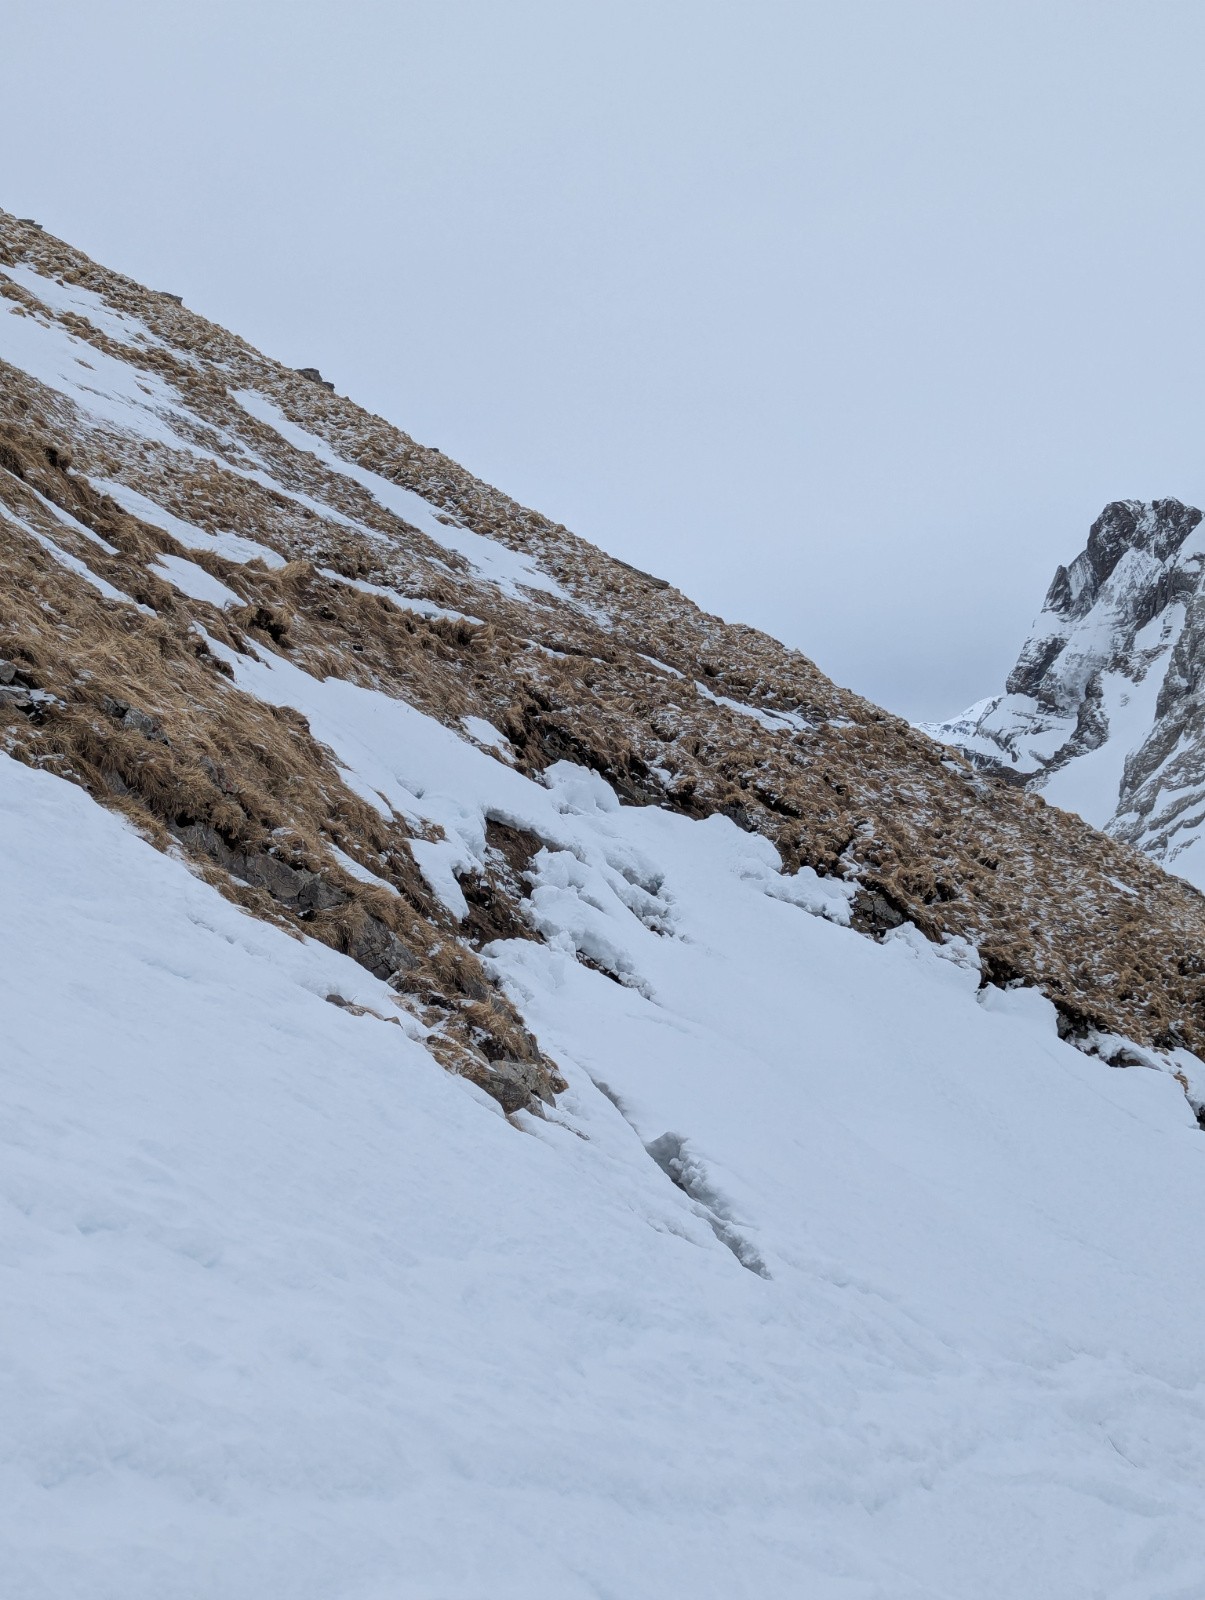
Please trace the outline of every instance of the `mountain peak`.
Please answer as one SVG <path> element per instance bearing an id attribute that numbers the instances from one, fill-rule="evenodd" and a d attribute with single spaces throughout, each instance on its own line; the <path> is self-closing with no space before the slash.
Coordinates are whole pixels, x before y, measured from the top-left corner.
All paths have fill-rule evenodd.
<path id="1" fill-rule="evenodd" d="M 1199 684 L 1205 636 L 1205 539 L 1201 511 L 1170 497 L 1151 502 L 1119 501 L 1108 504 L 1091 527 L 1086 547 L 1068 566 L 1058 568 L 1042 609 L 1006 682 L 1005 692 L 928 731 L 963 751 L 978 768 L 1032 789 L 1141 849 L 1205 888 L 1205 862 L 1199 848 L 1205 789 L 1205 740 Z"/>
<path id="2" fill-rule="evenodd" d="M 1129 500 L 1110 502 L 1092 524 L 1086 548 L 1069 567 L 1059 567 L 1045 601 L 1045 608 L 1074 618 L 1083 615 L 1095 602 L 1105 581 L 1110 577 L 1125 554 L 1132 550 L 1143 551 L 1162 563 L 1175 553 L 1202 518 L 1202 512 L 1171 497 L 1149 502 Z"/>

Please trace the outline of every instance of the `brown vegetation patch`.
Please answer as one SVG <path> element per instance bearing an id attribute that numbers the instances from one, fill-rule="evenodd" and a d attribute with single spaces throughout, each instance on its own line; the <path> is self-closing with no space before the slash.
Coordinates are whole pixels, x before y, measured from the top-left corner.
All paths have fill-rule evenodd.
<path id="1" fill-rule="evenodd" d="M 489 988 L 471 946 L 525 933 L 523 849 L 493 836 L 488 870 L 464 885 L 471 915 L 455 927 L 418 876 L 400 824 L 386 824 L 344 788 L 327 754 L 300 728 L 234 691 L 191 624 L 235 649 L 284 652 L 308 672 L 335 674 L 403 698 L 452 727 L 475 714 L 502 730 L 528 774 L 565 758 L 599 771 L 628 803 L 662 805 L 696 818 L 719 813 L 774 840 L 789 870 L 804 864 L 858 881 L 855 923 L 874 935 L 908 918 L 932 938 L 958 933 L 977 945 L 993 978 L 1041 986 L 1072 1026 L 1205 1051 L 1205 899 L 1141 855 L 971 766 L 892 716 L 831 684 L 807 659 L 754 630 L 702 613 L 669 585 L 613 560 L 326 388 L 259 355 L 234 336 L 0 213 L 0 256 L 82 284 L 143 322 L 162 344 L 131 352 L 76 318 L 75 333 L 173 386 L 216 460 L 93 425 L 25 375 L 6 370 L 0 401 L 0 501 L 157 616 L 103 600 L 9 524 L 13 552 L 0 593 L 0 655 L 20 666 L 24 709 L 0 702 L 0 725 L 15 752 L 73 776 L 163 841 L 183 838 L 194 858 L 261 911 L 352 951 L 376 940 L 373 918 L 420 960 L 407 980 L 413 1005 L 441 1022 L 435 1053 L 489 1066 L 529 1060 L 508 1030 L 522 1026 Z M 243 389 L 254 389 L 344 459 L 424 496 L 447 518 L 533 558 L 570 596 L 509 597 L 463 559 L 387 510 L 365 486 L 291 445 L 237 403 Z M 276 551 L 287 564 L 241 563 L 178 545 L 164 528 L 128 516 L 88 478 L 118 480 L 206 534 L 234 533 Z M 182 596 L 146 569 L 160 551 L 185 555 L 239 594 L 243 606 L 223 613 Z M 277 872 L 271 860 L 349 896 L 346 902 L 312 907 L 251 879 Z M 388 907 L 331 863 L 328 838 L 400 890 Z M 51 520 L 31 489 L 62 506 L 115 549 L 112 556 Z M 106 696 L 154 719 L 162 740 L 104 709 Z M 28 295 L 0 289 L 27 314 L 49 316 Z M 249 877 L 232 879 L 221 852 L 234 852 Z M 280 487 L 272 490 L 247 475 L 262 463 Z M 299 843 L 283 855 L 276 828 L 291 829 Z"/>
<path id="2" fill-rule="evenodd" d="M 493 1064 L 520 1059 L 544 1098 L 562 1083 L 429 892 L 414 862 L 402 822 L 386 820 L 344 786 L 331 758 L 296 711 L 268 706 L 232 687 L 202 639 L 188 628 L 189 613 L 171 593 L 154 592 L 161 613 L 153 618 L 101 596 L 9 520 L 3 520 L 7 578 L 0 590 L 0 654 L 11 693 L 0 698 L 0 733 L 9 752 L 79 782 L 101 801 L 122 811 L 162 848 L 175 841 L 209 880 L 246 908 L 342 950 L 409 999 L 419 1017 L 439 1030 L 441 1057 L 511 1103 L 514 1077 Z M 43 493 L 94 523 L 106 521 L 59 466 L 46 471 L 47 447 L 10 429 L 5 435 L 7 485 L 0 484 L 0 499 L 65 549 L 70 535 L 27 491 L 35 476 Z M 328 842 L 358 858 L 397 892 L 362 883 L 330 857 Z M 76 553 L 95 570 L 108 567 L 116 584 L 129 579 L 121 564 L 77 538 Z M 251 633 L 262 628 L 280 645 L 280 635 L 257 614 L 239 618 Z M 292 580 L 287 570 L 273 580 L 286 589 Z"/>

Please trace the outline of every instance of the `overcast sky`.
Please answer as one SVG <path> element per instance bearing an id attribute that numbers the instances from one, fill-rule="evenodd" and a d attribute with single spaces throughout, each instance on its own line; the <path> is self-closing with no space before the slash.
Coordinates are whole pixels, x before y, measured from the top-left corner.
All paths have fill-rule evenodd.
<path id="1" fill-rule="evenodd" d="M 222 322 L 289 364 L 316 364 L 349 395 L 619 556 L 672 579 L 710 610 L 764 627 L 804 650 L 835 678 L 907 716 L 943 716 L 1000 686 L 1058 562 L 1072 558 L 1106 500 L 1171 494 L 1205 505 L 1202 292 L 1205 4 L 1092 0 L 783 0 L 340 0 L 7 0 L 0 29 L 0 203 Z"/>

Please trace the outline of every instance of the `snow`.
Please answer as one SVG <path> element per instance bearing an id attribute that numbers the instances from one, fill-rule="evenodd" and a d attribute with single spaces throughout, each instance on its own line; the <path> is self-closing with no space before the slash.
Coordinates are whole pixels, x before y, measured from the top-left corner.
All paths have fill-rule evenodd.
<path id="1" fill-rule="evenodd" d="M 699 695 L 711 702 L 725 707 L 743 716 L 753 719 L 769 731 L 786 732 L 808 731 L 813 725 L 796 712 L 770 711 L 717 694 L 696 679 L 694 686 Z"/>
<path id="2" fill-rule="evenodd" d="M 110 354 L 72 332 L 53 315 L 72 311 L 127 348 L 135 360 L 142 345 L 164 346 L 140 321 L 108 305 L 100 296 L 77 285 L 59 283 L 20 265 L 0 270 L 0 274 L 32 292 L 48 310 L 44 317 L 0 298 L 0 356 L 72 402 L 90 423 L 187 453 L 265 487 L 322 516 L 379 540 L 380 536 L 302 492 L 280 485 L 257 457 L 248 454 L 237 441 L 217 431 L 228 454 L 224 458 L 198 444 L 174 424 L 183 421 L 212 435 L 216 430 L 199 423 L 177 391 L 156 373 Z M 170 531 L 183 542 L 244 563 L 258 557 L 272 567 L 285 564 L 277 552 L 228 532 L 210 536 L 155 506 L 153 501 L 121 484 L 94 479 L 95 485 L 136 515 Z M 173 356 L 196 365 L 188 352 L 173 349 Z M 239 466 L 240 456 L 250 460 L 251 466 Z"/>
<path id="3" fill-rule="evenodd" d="M 441 618 L 451 621 L 463 621 L 478 626 L 482 626 L 482 619 L 441 606 L 427 598 L 407 596 L 390 587 L 373 583 L 367 580 L 348 577 L 329 568 L 319 567 L 320 575 L 332 581 L 354 588 L 360 592 L 386 598 L 400 609 L 412 611 L 428 619 Z"/>
<path id="4" fill-rule="evenodd" d="M 163 343 L 137 318 L 113 308 L 98 294 L 79 284 L 67 283 L 41 275 L 25 263 L 6 264 L 0 273 L 36 297 L 42 304 L 55 313 L 72 313 L 83 318 L 100 332 L 137 352 L 138 346 L 154 346 L 164 348 Z"/>
<path id="5" fill-rule="evenodd" d="M 0 1467 L 5 1585 L 23 1600 L 264 1600 L 583 1600 L 587 1597 L 822 1600 L 1147 1600 L 1200 1593 L 1205 1579 L 1205 1291 L 1194 1271 L 1205 1192 L 1201 1131 L 1169 1072 L 1111 1068 L 1058 1040 L 1053 1007 L 1034 991 L 982 988 L 969 946 L 933 947 L 907 927 L 879 945 L 839 925 L 848 887 L 781 868 L 772 845 L 728 822 L 623 805 L 599 776 L 560 762 L 538 785 L 435 721 L 374 691 L 225 651 L 243 690 L 301 709 L 359 786 L 429 827 L 427 869 L 454 886 L 459 863 L 482 861 L 490 815 L 539 834 L 529 914 L 547 940 L 497 942 L 487 959 L 571 1084 L 548 1119 L 516 1119 L 434 1065 L 382 984 L 340 955 L 250 918 L 65 781 L 0 758 L 5 1073 L 0 1078 Z M 379 1014 L 356 1015 L 324 1001 L 331 992 Z"/>
<path id="6" fill-rule="evenodd" d="M 462 555 L 482 578 L 493 583 L 513 598 L 530 599 L 530 591 L 546 593 L 572 604 L 576 604 L 555 581 L 521 553 L 467 529 L 446 523 L 437 508 L 418 494 L 339 456 L 327 442 L 290 421 L 278 407 L 257 391 L 243 389 L 232 396 L 249 414 L 273 429 L 294 448 L 312 454 L 325 465 L 368 490 L 382 507 L 447 549 Z"/>
<path id="7" fill-rule="evenodd" d="M 979 722 L 996 709 L 1003 696 L 989 696 L 977 701 L 960 714 L 943 722 L 925 721 L 914 723 L 914 727 L 941 742 L 949 743 L 956 735 L 960 740 L 974 738 Z"/>
<path id="8" fill-rule="evenodd" d="M 150 608 L 136 602 L 128 595 L 118 589 L 101 576 L 95 573 L 82 561 L 64 550 L 56 543 L 10 511 L 6 514 L 14 524 L 18 526 L 57 562 L 66 569 L 84 580 L 104 598 L 126 604 L 136 605 L 138 609 L 148 615 L 154 614 Z"/>
<path id="9" fill-rule="evenodd" d="M 161 554 L 152 565 L 151 570 L 189 597 L 223 608 L 231 606 L 241 606 L 244 602 L 241 597 L 194 562 L 169 554 Z"/>
<path id="10" fill-rule="evenodd" d="M 109 556 L 117 556 L 119 551 L 78 519 L 58 506 L 39 491 L 26 484 L 26 489 L 49 514 L 62 525 L 101 550 Z"/>
<path id="11" fill-rule="evenodd" d="M 149 497 L 115 480 L 92 478 L 93 488 L 113 499 L 123 510 L 150 525 L 159 527 L 188 548 L 208 551 L 232 562 L 245 564 L 258 559 L 272 569 L 285 566 L 285 558 L 269 547 L 229 532 L 214 534 L 207 533 L 161 507 Z"/>
<path id="12" fill-rule="evenodd" d="M 1205 883 L 1205 838 L 1200 831 L 1205 821 L 1199 809 L 1196 814 L 1186 817 L 1182 831 L 1196 830 L 1183 842 L 1174 844 L 1168 851 L 1165 863 L 1166 869 L 1200 890 Z"/>
<path id="13" fill-rule="evenodd" d="M 653 657 L 638 652 L 640 658 L 656 670 L 663 673 L 682 680 L 685 676 L 681 671 Z"/>
<path id="14" fill-rule="evenodd" d="M 357 860 L 338 847 L 328 842 L 327 847 L 338 862 L 349 874 L 363 882 L 370 884 L 396 896 L 400 893 L 393 884 L 364 866 Z"/>
<path id="15" fill-rule="evenodd" d="M 61 324 L 43 320 L 0 298 L 0 357 L 69 399 L 94 422 L 109 425 L 139 437 L 179 447 L 184 442 L 171 426 L 170 418 L 183 410 L 178 396 L 157 374 L 131 365 L 67 331 Z"/>
<path id="16" fill-rule="evenodd" d="M 505 760 L 514 761 L 514 751 L 510 742 L 502 732 L 486 719 L 471 715 L 461 718 L 461 725 L 469 737 L 477 744 L 492 751 Z"/>
<path id="17" fill-rule="evenodd" d="M 1077 813 L 1095 827 L 1104 828 L 1116 813 L 1126 759 L 1139 748 L 1155 724 L 1158 697 L 1171 653 L 1137 682 L 1123 672 L 1113 671 L 1100 674 L 1101 706 L 1107 719 L 1108 737 L 1097 749 L 1087 751 L 1036 784 L 1048 802 Z"/>

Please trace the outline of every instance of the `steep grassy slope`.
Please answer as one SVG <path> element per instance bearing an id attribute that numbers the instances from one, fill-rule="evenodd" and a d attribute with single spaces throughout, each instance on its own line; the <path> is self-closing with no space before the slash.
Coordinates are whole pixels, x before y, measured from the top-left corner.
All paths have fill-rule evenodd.
<path id="1" fill-rule="evenodd" d="M 910 919 L 931 939 L 960 935 L 977 946 L 989 977 L 1037 985 L 1058 1004 L 1066 1032 L 1123 1034 L 1146 1046 L 1205 1048 L 1205 900 L 1126 846 L 972 768 L 895 718 L 831 684 L 807 659 L 759 633 L 703 613 L 666 584 L 614 560 L 319 384 L 268 359 L 171 299 L 106 271 L 66 245 L 0 212 L 0 520 L 7 556 L 0 592 L 0 729 L 11 754 L 80 782 L 259 914 L 310 932 L 391 980 L 433 1032 L 432 1047 L 511 1103 L 555 1094 L 561 1078 L 483 970 L 474 949 L 500 933 L 533 932 L 524 908 L 526 867 L 541 844 L 497 817 L 479 859 L 456 853 L 445 827 L 355 784 L 294 707 L 269 707 L 233 682 L 231 658 L 284 659 L 306 674 L 377 689 L 472 735 L 523 774 L 566 758 L 602 773 L 624 799 L 698 817 L 720 813 L 774 841 L 788 869 L 804 865 L 855 884 L 854 923 L 873 934 Z"/>

